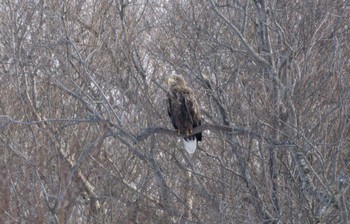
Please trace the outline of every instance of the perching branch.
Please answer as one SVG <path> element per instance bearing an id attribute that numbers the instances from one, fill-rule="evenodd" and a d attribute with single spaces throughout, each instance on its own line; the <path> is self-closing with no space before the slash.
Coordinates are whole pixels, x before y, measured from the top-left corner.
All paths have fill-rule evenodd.
<path id="1" fill-rule="evenodd" d="M 136 135 L 137 142 L 140 142 L 144 140 L 153 134 L 163 134 L 173 136 L 181 137 L 185 137 L 188 135 L 182 134 L 178 134 L 176 130 L 172 129 L 169 129 L 161 127 L 150 127 L 152 128 L 147 128 L 143 130 L 140 134 Z M 227 126 L 208 124 L 204 124 L 193 129 L 193 130 L 192 134 L 196 134 L 202 132 L 206 130 L 215 130 L 225 132 L 232 132 L 234 128 Z"/>
<path id="2" fill-rule="evenodd" d="M 279 143 L 271 139 L 265 137 L 259 134 L 247 129 L 239 128 L 234 128 L 229 126 L 212 124 L 204 124 L 195 128 L 194 127 L 192 134 L 196 134 L 204 131 L 207 130 L 213 131 L 220 132 L 230 133 L 234 135 L 246 135 L 256 139 L 263 140 L 267 142 L 268 144 L 277 145 L 289 145 L 294 146 L 294 144 L 290 143 Z M 135 136 L 135 138 L 137 142 L 135 143 L 138 143 L 146 139 L 150 136 L 154 134 L 160 134 L 173 136 L 180 137 L 187 137 L 185 136 L 187 135 L 183 134 L 178 135 L 177 131 L 172 129 L 168 129 L 163 127 L 159 127 L 155 126 L 157 127 L 152 127 L 144 129 L 143 131 Z"/>

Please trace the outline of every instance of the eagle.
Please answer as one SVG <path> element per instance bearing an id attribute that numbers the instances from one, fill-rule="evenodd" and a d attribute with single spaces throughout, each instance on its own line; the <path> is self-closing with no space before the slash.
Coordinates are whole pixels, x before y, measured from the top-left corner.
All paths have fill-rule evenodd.
<path id="1" fill-rule="evenodd" d="M 192 135 L 191 135 L 194 128 L 201 125 L 201 116 L 199 107 L 192 89 L 188 87 L 185 81 L 182 76 L 178 75 L 172 75 L 166 80 L 169 90 L 167 94 L 167 111 L 173 125 L 179 134 L 183 134 L 188 135 L 183 139 L 184 147 L 188 153 L 193 154 L 195 151 L 197 146 L 197 142 L 202 140 L 202 132 Z"/>

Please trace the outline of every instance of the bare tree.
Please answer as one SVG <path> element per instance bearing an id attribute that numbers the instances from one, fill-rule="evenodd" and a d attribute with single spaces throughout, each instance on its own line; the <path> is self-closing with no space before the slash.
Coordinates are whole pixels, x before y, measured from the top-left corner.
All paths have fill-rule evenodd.
<path id="1" fill-rule="evenodd" d="M 199 1 L 88 0 L 62 1 L 25 0 L 21 1 L 1 1 L 0 6 L 0 146 L 1 152 L 0 161 L 0 223 L 349 223 L 349 100 L 349 4 L 347 0 L 325 1 L 290 1 L 254 0 L 220 1 L 215 0 Z M 204 131 L 204 139 L 193 157 L 186 153 L 166 114 L 164 101 L 166 90 L 162 79 L 173 73 L 181 74 L 193 88 L 200 103 L 204 124 L 193 131 Z"/>

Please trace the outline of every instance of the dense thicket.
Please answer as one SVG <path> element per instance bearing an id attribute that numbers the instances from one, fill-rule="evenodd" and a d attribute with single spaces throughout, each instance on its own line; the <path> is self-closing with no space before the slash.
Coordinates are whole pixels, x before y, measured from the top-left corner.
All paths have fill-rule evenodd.
<path id="1" fill-rule="evenodd" d="M 274 0 L 207 0 L 203 1 L 113 0 L 27 0 L 19 1 L 3 0 L 0 7 L 0 223 L 349 223 L 349 189 L 350 157 L 349 148 L 350 44 L 350 4 L 348 0 L 304 1 Z M 166 94 L 164 78 L 173 73 L 181 74 L 194 89 L 207 127 L 201 144 L 193 156 L 186 153 L 179 138 L 159 127 L 171 129 L 170 121 L 166 114 L 164 98 Z"/>

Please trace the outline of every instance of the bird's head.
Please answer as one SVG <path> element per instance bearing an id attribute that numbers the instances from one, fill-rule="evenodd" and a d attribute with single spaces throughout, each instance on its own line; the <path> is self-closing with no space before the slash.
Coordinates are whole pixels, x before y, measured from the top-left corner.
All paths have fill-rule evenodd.
<path id="1" fill-rule="evenodd" d="M 173 75 L 169 77 L 166 81 L 167 84 L 169 88 L 180 87 L 185 87 L 186 85 L 186 83 L 182 76 L 178 75 Z"/>

